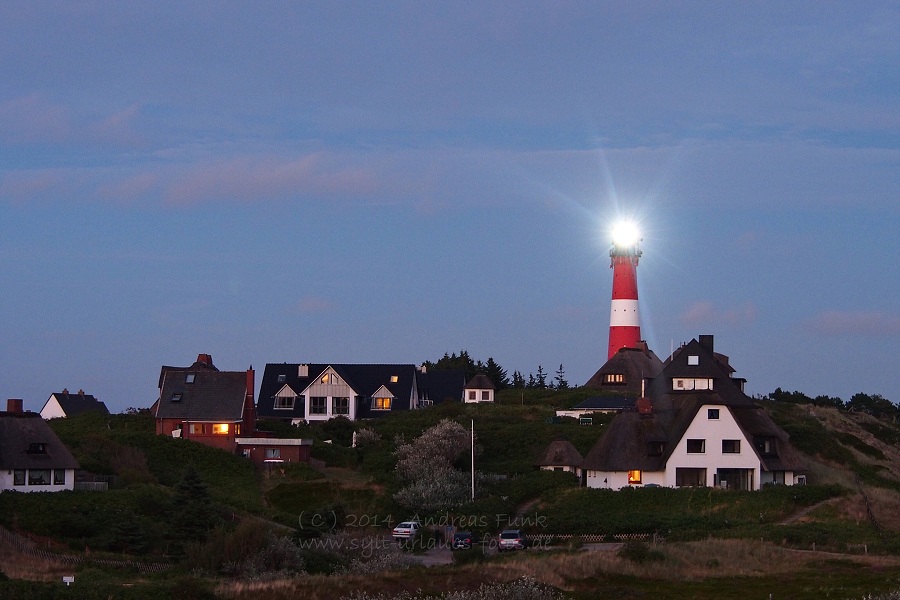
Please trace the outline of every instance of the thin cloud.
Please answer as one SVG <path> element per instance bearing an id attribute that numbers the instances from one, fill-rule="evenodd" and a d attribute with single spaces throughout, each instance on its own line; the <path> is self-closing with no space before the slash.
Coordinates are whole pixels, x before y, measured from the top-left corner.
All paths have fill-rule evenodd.
<path id="1" fill-rule="evenodd" d="M 822 311 L 804 323 L 805 329 L 817 334 L 829 336 L 849 336 L 900 337 L 900 315 L 893 315 L 878 311 L 865 312 L 861 311 L 852 312 L 840 311 Z"/>
<path id="2" fill-rule="evenodd" d="M 691 305 L 678 317 L 682 323 L 690 327 L 717 325 L 738 326 L 752 323 L 756 318 L 757 311 L 755 306 L 749 302 L 735 308 L 721 308 L 714 306 L 712 302 L 706 301 L 700 301 Z"/>
<path id="3" fill-rule="evenodd" d="M 172 204 L 185 205 L 212 200 L 253 200 L 292 197 L 300 195 L 370 195 L 378 188 L 377 178 L 372 170 L 360 165 L 348 166 L 334 164 L 325 153 L 315 153 L 297 158 L 263 157 L 240 157 L 195 167 L 177 179 L 164 193 L 165 201 Z"/>

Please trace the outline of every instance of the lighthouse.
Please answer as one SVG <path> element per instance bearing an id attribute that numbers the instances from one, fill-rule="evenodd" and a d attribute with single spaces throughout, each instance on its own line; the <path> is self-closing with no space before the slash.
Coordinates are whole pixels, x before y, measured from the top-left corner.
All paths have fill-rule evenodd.
<path id="1" fill-rule="evenodd" d="M 608 359 L 612 358 L 621 348 L 637 348 L 641 339 L 638 304 L 638 293 L 636 272 L 641 252 L 639 245 L 640 235 L 636 226 L 630 222 L 623 222 L 614 227 L 612 238 L 613 244 L 610 250 L 610 265 L 613 270 L 612 303 L 611 303 Z"/>

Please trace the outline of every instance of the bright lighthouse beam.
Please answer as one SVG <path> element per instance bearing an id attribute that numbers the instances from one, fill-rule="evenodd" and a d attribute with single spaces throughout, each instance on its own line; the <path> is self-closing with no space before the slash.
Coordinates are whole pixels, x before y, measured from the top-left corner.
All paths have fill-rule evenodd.
<path id="1" fill-rule="evenodd" d="M 617 223 L 613 226 L 611 231 L 612 241 L 615 246 L 621 248 L 626 248 L 634 246 L 640 241 L 640 233 L 635 223 L 628 221 L 622 221 Z"/>

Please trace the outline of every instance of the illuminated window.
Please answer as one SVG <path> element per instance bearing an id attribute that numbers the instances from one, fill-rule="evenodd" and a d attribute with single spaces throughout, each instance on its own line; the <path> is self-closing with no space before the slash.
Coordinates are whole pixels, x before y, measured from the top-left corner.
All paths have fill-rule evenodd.
<path id="1" fill-rule="evenodd" d="M 222 435 L 229 433 L 229 424 L 213 424 L 212 429 L 213 434 L 217 434 Z"/>
<path id="2" fill-rule="evenodd" d="M 349 415 L 349 397 L 334 397 L 332 403 L 333 401 L 333 414 L 338 415 Z"/>
<path id="3" fill-rule="evenodd" d="M 695 453 L 693 454 L 705 453 L 705 439 L 687 439 L 687 453 Z"/>
<path id="4" fill-rule="evenodd" d="M 604 384 L 625 384 L 625 375 L 620 373 L 609 373 L 604 375 Z"/>
<path id="5" fill-rule="evenodd" d="M 642 472 L 639 470 L 632 470 L 628 472 L 628 484 L 641 484 L 641 478 Z"/>
<path id="6" fill-rule="evenodd" d="M 323 384 L 327 384 L 331 383 L 331 377 L 329 373 L 327 373 L 322 376 L 319 382 Z"/>
<path id="7" fill-rule="evenodd" d="M 394 375 L 390 377 L 390 382 L 393 383 L 397 383 L 399 380 L 399 376 L 395 375 Z"/>
<path id="8" fill-rule="evenodd" d="M 733 453 L 737 454 L 740 453 L 740 440 L 722 440 L 722 453 Z"/>
<path id="9" fill-rule="evenodd" d="M 375 397 L 373 400 L 373 410 L 391 410 L 391 398 L 387 397 Z"/>
<path id="10" fill-rule="evenodd" d="M 310 414 L 327 414 L 327 397 L 310 397 Z"/>

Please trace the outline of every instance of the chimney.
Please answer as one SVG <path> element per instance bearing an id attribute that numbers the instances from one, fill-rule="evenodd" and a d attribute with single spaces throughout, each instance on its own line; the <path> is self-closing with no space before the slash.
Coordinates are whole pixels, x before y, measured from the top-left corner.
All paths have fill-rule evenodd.
<path id="1" fill-rule="evenodd" d="M 22 414 L 23 412 L 23 401 L 24 400 L 20 399 L 11 398 L 7 400 L 7 413 Z"/>
<path id="2" fill-rule="evenodd" d="M 309 375 L 308 371 L 309 371 L 308 365 L 304 364 L 300 364 L 298 368 L 298 377 L 303 378 L 308 377 Z"/>
<path id="3" fill-rule="evenodd" d="M 211 367 L 213 366 L 212 358 L 210 354 L 200 353 L 202 354 L 198 354 L 197 362 L 206 366 Z"/>
<path id="4" fill-rule="evenodd" d="M 62 394 L 67 395 L 69 394 L 69 392 L 67 388 L 64 388 L 62 392 Z"/>
<path id="5" fill-rule="evenodd" d="M 84 389 L 79 389 L 78 395 L 83 397 L 85 394 L 86 393 L 82 390 Z"/>
<path id="6" fill-rule="evenodd" d="M 243 424 L 241 434 L 244 436 L 254 436 L 256 429 L 256 422 L 254 398 L 255 392 L 255 372 L 251 365 L 246 374 L 246 386 L 245 405 L 243 419 Z"/>
<path id="7" fill-rule="evenodd" d="M 699 335 L 698 339 L 700 346 L 706 349 L 711 353 L 715 352 L 714 351 L 714 335 Z"/>

